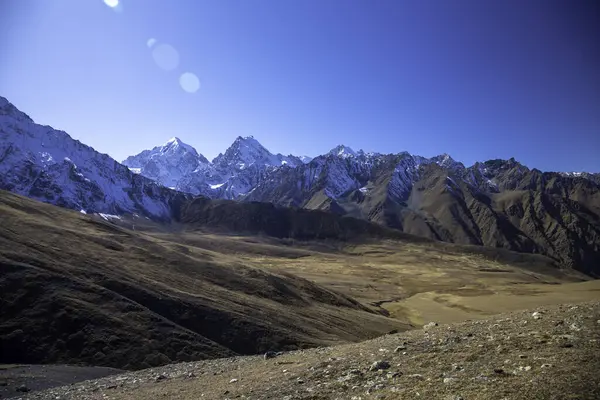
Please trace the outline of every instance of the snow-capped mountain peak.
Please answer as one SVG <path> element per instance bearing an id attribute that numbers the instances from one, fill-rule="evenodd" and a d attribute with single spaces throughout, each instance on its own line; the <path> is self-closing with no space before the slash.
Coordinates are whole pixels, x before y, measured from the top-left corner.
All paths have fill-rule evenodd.
<path id="1" fill-rule="evenodd" d="M 305 164 L 310 163 L 313 159 L 313 157 L 307 156 L 299 156 L 298 158 Z M 288 156 L 291 157 L 292 157 L 292 155 Z"/>
<path id="2" fill-rule="evenodd" d="M 197 152 L 196 149 L 180 140 L 179 138 L 173 137 L 161 146 L 157 146 L 150 150 L 145 150 L 135 156 L 131 156 L 122 162 L 122 163 L 136 173 L 140 173 L 145 176 L 156 181 L 165 186 L 173 188 L 178 188 L 183 177 L 195 171 L 204 170 L 210 167 L 209 161 L 202 155 Z"/>
<path id="3" fill-rule="evenodd" d="M 173 137 L 166 142 L 161 148 L 162 153 L 182 151 L 190 152 L 190 153 L 198 155 L 196 149 L 189 145 L 183 142 L 177 137 Z"/>
<path id="4" fill-rule="evenodd" d="M 92 213 L 118 214 L 135 212 L 159 218 L 170 218 L 169 200 L 182 194 L 167 189 L 142 176 L 132 174 L 127 168 L 105 154 L 102 154 L 72 138 L 65 132 L 37 124 L 4 98 L 0 97 L 0 178 L 0 188 L 61 206 Z"/>
<path id="5" fill-rule="evenodd" d="M 199 154 L 195 148 L 185 143 L 177 137 L 173 137 L 161 146 L 156 147 L 152 150 L 157 154 L 166 155 L 177 155 L 181 156 L 187 153 L 200 158 L 202 163 L 207 163 L 208 161 L 203 155 Z"/>
<path id="6" fill-rule="evenodd" d="M 329 154 L 345 158 L 348 157 L 354 157 L 358 155 L 360 153 L 362 153 L 362 150 L 357 153 L 354 150 L 347 146 L 343 145 L 340 144 L 329 151 L 328 155 Z"/>
<path id="7" fill-rule="evenodd" d="M 213 160 L 213 164 L 218 165 L 222 165 L 226 164 L 230 165 L 235 164 L 242 168 L 246 167 L 255 163 L 263 161 L 263 162 L 271 164 L 277 164 L 276 160 L 271 160 L 273 155 L 265 148 L 252 136 L 243 137 L 238 136 L 230 147 L 226 150 L 224 154 L 220 154 Z"/>
<path id="8" fill-rule="evenodd" d="M 303 163 L 298 157 L 292 156 L 284 156 L 281 154 L 272 154 L 259 142 L 252 136 L 243 137 L 239 136 L 228 149 L 224 153 L 220 154 L 212 161 L 217 168 L 234 167 L 240 170 L 245 169 L 253 165 L 272 167 L 279 167 L 283 165 L 287 165 L 293 167 Z"/>
<path id="9" fill-rule="evenodd" d="M 9 116 L 13 119 L 17 121 L 22 121 L 30 123 L 33 123 L 33 120 L 26 114 L 18 109 L 4 97 L 0 96 L 0 116 Z"/>
<path id="10" fill-rule="evenodd" d="M 435 163 L 444 168 L 455 170 L 461 170 L 466 168 L 462 163 L 455 161 L 447 152 L 442 154 L 431 158 L 430 161 Z"/>

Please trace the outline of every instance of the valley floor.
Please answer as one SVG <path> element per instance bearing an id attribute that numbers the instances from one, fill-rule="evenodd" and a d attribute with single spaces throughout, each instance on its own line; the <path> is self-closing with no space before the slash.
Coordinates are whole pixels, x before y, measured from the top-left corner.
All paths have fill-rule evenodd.
<path id="1" fill-rule="evenodd" d="M 289 352 L 270 359 L 259 356 L 241 357 L 177 364 L 113 376 L 31 394 L 22 399 L 233 399 L 429 399 L 467 400 L 486 399 L 598 399 L 600 393 L 600 301 L 560 305 L 498 315 L 486 320 L 472 320 L 449 325 L 427 326 L 423 329 L 388 335 L 361 343 Z"/>
<path id="2" fill-rule="evenodd" d="M 352 240 L 299 241 L 254 235 L 220 234 L 195 225 L 159 225 L 148 220 L 134 222 L 125 216 L 114 220 L 62 209 L 0 191 L 0 286 L 3 303 L 0 337 L 2 363 L 101 365 L 140 371 L 101 377 L 121 371 L 60 365 L 0 367 L 0 395 L 36 399 L 314 399 L 534 399 L 599 398 L 600 342 L 600 282 L 571 270 L 560 269 L 554 261 L 543 256 L 510 252 L 501 249 L 457 245 L 406 238 L 390 239 L 359 237 Z M 262 354 L 266 351 L 292 350 L 273 358 L 234 355 Z M 440 326 L 417 331 L 435 320 Z M 22 384 L 32 392 L 16 391 Z M 369 371 L 375 361 L 386 362 Z"/>

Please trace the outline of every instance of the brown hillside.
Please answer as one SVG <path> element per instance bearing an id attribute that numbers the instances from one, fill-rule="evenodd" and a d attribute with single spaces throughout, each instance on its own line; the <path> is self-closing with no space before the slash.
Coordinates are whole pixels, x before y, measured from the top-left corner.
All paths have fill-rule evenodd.
<path id="1" fill-rule="evenodd" d="M 368 339 L 394 329 L 406 329 L 408 325 L 373 312 L 353 299 L 287 273 L 269 273 L 246 265 L 238 259 L 216 252 L 203 250 L 161 240 L 111 224 L 100 219 L 38 202 L 6 192 L 0 192 L 0 291 L 2 298 L 0 305 L 0 363 L 79 363 L 135 369 L 178 361 L 257 353 L 269 350 L 284 350 Z"/>

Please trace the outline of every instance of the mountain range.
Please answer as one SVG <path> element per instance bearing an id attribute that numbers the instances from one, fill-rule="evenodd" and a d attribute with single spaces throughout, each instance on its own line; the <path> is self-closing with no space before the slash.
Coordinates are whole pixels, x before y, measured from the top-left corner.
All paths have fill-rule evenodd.
<path id="1" fill-rule="evenodd" d="M 177 219 L 182 205 L 196 196 L 245 202 L 268 202 L 277 206 L 321 210 L 344 216 L 363 219 L 420 236 L 448 242 L 489 246 L 549 256 L 568 268 L 573 268 L 592 275 L 600 275 L 600 174 L 544 172 L 526 167 L 515 160 L 490 160 L 467 167 L 446 154 L 430 158 L 404 153 L 394 154 L 366 153 L 342 145 L 314 158 L 273 154 L 252 137 L 238 137 L 228 149 L 211 161 L 177 138 L 128 158 L 121 163 L 73 139 L 64 132 L 36 124 L 7 100 L 0 97 L 0 188 L 57 205 L 90 213 L 124 214 L 129 213 L 160 220 Z"/>

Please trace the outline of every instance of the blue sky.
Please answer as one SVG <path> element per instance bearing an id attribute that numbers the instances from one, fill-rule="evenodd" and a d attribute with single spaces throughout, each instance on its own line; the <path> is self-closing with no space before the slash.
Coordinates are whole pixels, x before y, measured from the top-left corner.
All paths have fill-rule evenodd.
<path id="1" fill-rule="evenodd" d="M 252 135 L 273 152 L 318 155 L 341 143 L 360 150 L 386 152 L 408 151 L 425 157 L 447 152 L 467 165 L 479 160 L 514 157 L 525 164 L 545 170 L 600 171 L 600 9 L 596 1 L 514 0 L 501 1 L 305 0 L 208 1 L 200 0 L 121 0 L 119 8 L 111 9 L 101 0 L 0 0 L 0 93 L 40 123 L 51 125 L 119 160 L 177 136 L 210 159 L 226 149 L 237 136 Z M 167 71 L 158 66 L 151 53 L 161 44 L 171 45 L 180 54 L 177 68 Z M 180 87 L 179 76 L 186 71 L 197 75 L 201 84 L 197 93 L 187 93 Z M 157 41 L 151 49 L 147 43 L 152 37 Z"/>

